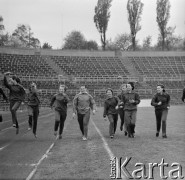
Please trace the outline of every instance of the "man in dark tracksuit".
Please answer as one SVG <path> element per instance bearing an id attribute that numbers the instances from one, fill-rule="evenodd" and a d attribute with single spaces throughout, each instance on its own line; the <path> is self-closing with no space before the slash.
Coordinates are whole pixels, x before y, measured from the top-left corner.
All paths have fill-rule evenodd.
<path id="1" fill-rule="evenodd" d="M 16 134 L 20 133 L 19 132 L 19 127 L 17 119 L 17 115 L 16 113 L 22 102 L 24 101 L 26 93 L 23 87 L 20 83 L 20 79 L 18 77 L 14 76 L 11 78 L 9 73 L 5 73 L 4 80 L 4 84 L 6 88 L 8 88 L 10 92 L 9 93 L 10 109 L 12 116 L 13 127 L 16 127 Z"/>
<path id="2" fill-rule="evenodd" d="M 162 136 L 163 138 L 167 138 L 166 131 L 166 122 L 167 118 L 168 110 L 170 106 L 170 98 L 169 94 L 166 93 L 163 85 L 158 85 L 157 88 L 157 92 L 152 99 L 151 104 L 151 105 L 155 107 L 156 123 L 157 130 L 156 133 L 156 137 L 160 136 L 159 135 L 160 130 L 161 126 L 161 121 L 162 123 Z"/>
<path id="3" fill-rule="evenodd" d="M 54 104 L 55 110 L 55 117 L 54 134 L 56 137 L 59 125 L 60 123 L 59 134 L 59 139 L 63 138 L 62 137 L 63 130 L 64 126 L 64 123 L 66 119 L 67 115 L 67 103 L 69 102 L 69 98 L 67 94 L 65 93 L 66 91 L 66 87 L 64 85 L 60 85 L 59 89 L 59 93 L 53 96 L 51 100 L 50 106 L 52 107 Z"/>
<path id="4" fill-rule="evenodd" d="M 182 101 L 185 102 L 185 89 L 184 87 L 182 97 Z"/>
<path id="5" fill-rule="evenodd" d="M 29 119 L 28 121 L 30 130 L 32 128 L 34 136 L 35 136 L 36 139 L 37 137 L 36 132 L 37 128 L 37 124 L 39 113 L 39 107 L 40 101 L 38 97 L 36 85 L 35 83 L 32 83 L 29 88 L 28 99 L 28 111 Z"/>
<path id="6" fill-rule="evenodd" d="M 77 117 L 80 128 L 81 131 L 83 136 L 82 135 L 82 140 L 86 141 L 87 140 L 88 132 L 88 126 L 90 118 L 90 109 L 92 109 L 93 113 L 94 114 L 95 114 L 96 108 L 95 102 L 93 98 L 90 94 L 88 94 L 86 89 L 85 86 L 81 86 L 80 91 L 80 93 L 75 96 L 73 102 L 73 119 L 77 113 Z"/>
<path id="7" fill-rule="evenodd" d="M 124 105 L 125 117 L 125 121 L 128 133 L 128 137 L 134 138 L 135 129 L 136 121 L 137 110 L 137 106 L 140 102 L 140 98 L 138 94 L 139 93 L 134 92 L 134 84 L 132 82 L 128 82 L 130 83 L 127 83 L 127 93 L 124 94 L 123 99 Z"/>
<path id="8" fill-rule="evenodd" d="M 118 97 L 114 96 L 113 95 L 113 90 L 109 88 L 110 89 L 107 89 L 106 93 L 108 97 L 105 101 L 104 104 L 104 111 L 103 116 L 105 121 L 106 120 L 106 116 L 107 116 L 110 123 L 109 126 L 109 132 L 110 138 L 114 138 L 115 132 L 116 132 L 118 117 L 118 105 L 119 101 Z"/>
<path id="9" fill-rule="evenodd" d="M 7 102 L 8 100 L 5 94 L 2 89 L 1 87 L 0 90 L 0 94 L 2 94 L 4 100 Z M 2 122 L 3 121 L 2 114 L 0 114 L 0 122 Z"/>

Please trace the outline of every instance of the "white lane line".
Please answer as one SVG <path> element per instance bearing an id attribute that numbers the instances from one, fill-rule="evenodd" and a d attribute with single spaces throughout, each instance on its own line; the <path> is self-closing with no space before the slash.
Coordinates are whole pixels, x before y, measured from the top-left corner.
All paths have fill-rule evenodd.
<path id="1" fill-rule="evenodd" d="M 0 152 L 1 151 L 10 145 L 10 143 L 0 148 Z"/>
<path id="2" fill-rule="evenodd" d="M 108 154 L 111 160 L 112 159 L 115 157 L 115 156 L 111 150 L 109 146 L 104 137 L 99 129 L 96 125 L 93 119 L 91 117 L 91 121 L 94 126 L 96 130 L 100 136 L 103 142 L 104 147 Z M 125 175 L 121 172 L 121 178 L 125 180 L 126 180 L 126 179 Z"/>
<path id="3" fill-rule="evenodd" d="M 60 139 L 59 138 L 59 136 L 57 135 L 55 140 L 51 145 L 46 152 L 41 158 L 35 166 L 35 167 L 31 172 L 26 179 L 27 180 L 31 180 L 34 175 L 36 172 L 38 167 L 42 162 L 45 158 L 47 158 L 51 150 L 55 144 L 56 140 Z M 66 126 L 65 124 L 63 131 L 66 129 L 69 123 L 67 124 L 66 122 Z"/>
<path id="4" fill-rule="evenodd" d="M 34 175 L 37 170 L 38 167 L 42 162 L 45 158 L 47 158 L 49 153 L 53 147 L 55 143 L 55 142 L 51 144 L 51 145 L 46 152 L 41 158 L 35 166 L 35 167 L 32 171 L 28 176 L 26 179 L 26 180 L 30 180 Z"/>

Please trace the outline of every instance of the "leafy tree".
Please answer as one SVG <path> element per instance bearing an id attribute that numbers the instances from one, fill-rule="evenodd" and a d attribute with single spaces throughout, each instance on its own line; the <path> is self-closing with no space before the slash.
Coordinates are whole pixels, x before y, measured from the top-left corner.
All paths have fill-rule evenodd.
<path id="1" fill-rule="evenodd" d="M 165 40 L 167 36 L 167 24 L 169 20 L 170 16 L 170 8 L 171 6 L 169 0 L 157 0 L 157 9 L 156 7 L 157 14 L 157 18 L 156 20 L 158 24 L 160 33 L 161 34 L 162 42 L 162 50 L 164 50 L 165 46 Z"/>
<path id="2" fill-rule="evenodd" d="M 101 41 L 103 50 L 105 50 L 106 44 L 106 33 L 108 25 L 108 22 L 110 17 L 110 13 L 109 9 L 111 6 L 111 4 L 112 0 L 98 0 L 97 5 L 96 7 L 95 5 L 95 10 L 94 21 L 97 29 L 100 34 Z"/>
<path id="3" fill-rule="evenodd" d="M 178 36 L 174 34 L 175 32 L 176 27 L 168 27 L 166 30 L 165 34 L 166 34 L 164 49 L 171 50 L 184 49 L 182 48 L 183 46 L 183 38 L 180 36 Z M 160 33 L 159 35 L 157 45 L 157 49 L 161 49 L 163 45 L 163 39 Z"/>
<path id="4" fill-rule="evenodd" d="M 151 49 L 151 48 L 152 37 L 151 36 L 147 36 L 143 41 L 143 50 L 147 50 Z"/>
<path id="5" fill-rule="evenodd" d="M 42 47 L 42 49 L 52 49 L 52 46 L 50 45 L 48 45 L 50 44 L 45 42 Z"/>
<path id="6" fill-rule="evenodd" d="M 85 49 L 92 50 L 98 50 L 98 43 L 97 45 L 96 41 L 90 40 L 91 41 L 86 41 L 85 48 Z"/>
<path id="7" fill-rule="evenodd" d="M 3 32 L 4 28 L 3 21 L 3 18 L 4 17 L 0 16 L 0 34 L 2 30 Z"/>
<path id="8" fill-rule="evenodd" d="M 184 50 L 185 52 L 185 37 L 182 41 L 182 50 Z"/>
<path id="9" fill-rule="evenodd" d="M 19 47 L 21 47 L 36 48 L 40 47 L 40 42 L 37 38 L 33 37 L 33 32 L 31 32 L 31 30 L 30 26 L 29 26 L 22 24 L 20 25 L 18 25 L 17 30 L 16 28 L 12 35 L 12 39 L 14 46 Z"/>
<path id="10" fill-rule="evenodd" d="M 0 46 L 5 46 L 9 44 L 9 35 L 7 32 L 4 36 L 4 34 L 0 35 Z"/>
<path id="11" fill-rule="evenodd" d="M 4 35 L 3 32 L 5 28 L 3 24 L 3 18 L 4 17 L 0 16 L 0 46 L 4 46 L 7 40 L 8 36 L 8 34 Z"/>
<path id="12" fill-rule="evenodd" d="M 130 35 L 126 33 L 119 35 L 115 38 L 115 43 L 114 43 L 117 50 L 119 50 L 126 51 L 131 49 L 132 47 L 132 39 L 131 35 Z"/>
<path id="13" fill-rule="evenodd" d="M 136 35 L 139 30 L 141 30 L 141 27 L 139 23 L 141 19 L 141 16 L 143 8 L 143 3 L 139 0 L 128 0 L 127 5 L 128 17 L 128 21 L 130 25 L 131 34 L 132 40 L 132 45 L 134 52 L 136 48 Z"/>
<path id="14" fill-rule="evenodd" d="M 117 50 L 117 49 L 114 42 L 110 39 L 106 41 L 106 50 L 114 51 Z"/>
<path id="15" fill-rule="evenodd" d="M 64 40 L 65 41 L 64 44 L 63 49 L 85 49 L 86 40 L 85 39 L 84 35 L 79 31 L 72 31 L 72 32 L 68 34 Z"/>

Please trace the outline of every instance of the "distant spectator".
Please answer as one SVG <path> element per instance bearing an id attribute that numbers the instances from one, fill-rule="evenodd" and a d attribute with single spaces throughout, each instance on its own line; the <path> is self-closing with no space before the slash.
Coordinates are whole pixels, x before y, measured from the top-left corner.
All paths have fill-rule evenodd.
<path id="1" fill-rule="evenodd" d="M 0 89 L 0 93 L 3 97 L 3 98 L 7 103 L 8 101 L 8 100 L 5 94 L 2 89 L 1 87 Z M 0 122 L 4 121 L 3 120 L 2 114 L 0 114 Z"/>
<path id="2" fill-rule="evenodd" d="M 166 131 L 166 123 L 168 111 L 170 107 L 170 95 L 165 92 L 165 88 L 164 85 L 157 85 L 157 92 L 153 97 L 151 103 L 151 105 L 155 107 L 156 124 L 157 128 L 156 133 L 156 137 L 160 136 L 159 135 L 160 130 L 161 126 L 161 121 L 162 123 L 162 136 L 163 138 L 167 138 Z"/>
<path id="3" fill-rule="evenodd" d="M 9 89 L 10 93 L 9 91 L 10 110 L 12 115 L 13 128 L 14 126 L 16 129 L 16 134 L 20 133 L 19 132 L 19 127 L 17 119 L 17 113 L 16 113 L 22 102 L 24 101 L 26 93 L 24 88 L 23 87 L 20 83 L 20 79 L 16 76 L 11 76 L 11 74 L 12 73 L 8 72 L 4 74 L 4 83 L 5 87 Z"/>
<path id="4" fill-rule="evenodd" d="M 118 97 L 114 96 L 113 95 L 113 90 L 109 88 L 106 90 L 107 98 L 104 103 L 104 111 L 103 116 L 105 121 L 106 120 L 106 116 L 107 117 L 110 123 L 109 126 L 109 132 L 110 138 L 114 138 L 115 132 L 116 132 L 118 117 L 118 105 L 119 101 Z"/>
<path id="5" fill-rule="evenodd" d="M 185 89 L 184 87 L 182 96 L 182 100 L 185 104 Z"/>

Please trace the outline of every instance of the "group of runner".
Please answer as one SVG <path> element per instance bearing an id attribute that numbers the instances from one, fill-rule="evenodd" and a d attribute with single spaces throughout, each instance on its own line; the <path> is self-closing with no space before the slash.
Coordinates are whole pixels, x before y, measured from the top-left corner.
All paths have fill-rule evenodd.
<path id="1" fill-rule="evenodd" d="M 107 97 L 104 102 L 104 107 L 103 116 L 104 120 L 109 120 L 109 132 L 110 138 L 114 138 L 115 133 L 117 128 L 118 114 L 119 114 L 121 122 L 120 125 L 120 130 L 125 132 L 123 133 L 130 138 L 135 138 L 135 131 L 137 112 L 137 106 L 140 102 L 140 98 L 139 94 L 134 91 L 134 82 L 129 82 L 121 85 L 121 92 L 117 97 L 111 88 L 106 89 L 106 93 Z M 17 76 L 13 75 L 9 72 L 4 74 L 4 86 L 9 89 L 9 94 L 10 110 L 12 117 L 12 121 L 13 125 L 16 129 L 16 134 L 20 133 L 19 132 L 19 126 L 16 113 L 21 104 L 27 96 L 28 116 L 28 129 L 33 131 L 35 138 L 37 138 L 37 124 L 39 113 L 39 104 L 40 106 L 39 94 L 40 90 L 38 90 L 35 83 L 31 83 L 27 91 L 21 84 L 21 81 Z M 91 95 L 87 91 L 86 86 L 80 86 L 80 92 L 73 98 L 73 118 L 77 117 L 77 118 L 82 135 L 82 140 L 86 141 L 88 137 L 88 126 L 90 118 L 90 110 L 94 114 L 96 113 L 97 109 L 95 101 Z M 170 96 L 166 93 L 164 85 L 160 84 L 157 87 L 157 93 L 153 97 L 151 101 L 151 105 L 155 107 L 156 125 L 156 137 L 158 137 L 160 132 L 161 126 L 162 124 L 162 137 L 167 139 L 166 130 L 166 122 L 168 111 L 170 107 Z M 58 93 L 54 95 L 51 99 L 50 106 L 54 110 L 55 114 L 54 133 L 55 137 L 58 134 L 59 139 L 61 139 L 67 114 L 67 107 L 70 100 L 66 92 L 66 85 L 59 85 Z M 0 93 L 2 94 L 4 99 L 8 102 L 8 99 L 2 89 L 0 89 Z M 183 91 L 182 101 L 185 102 L 185 88 Z M 2 115 L 0 115 L 0 121 L 2 121 Z"/>

